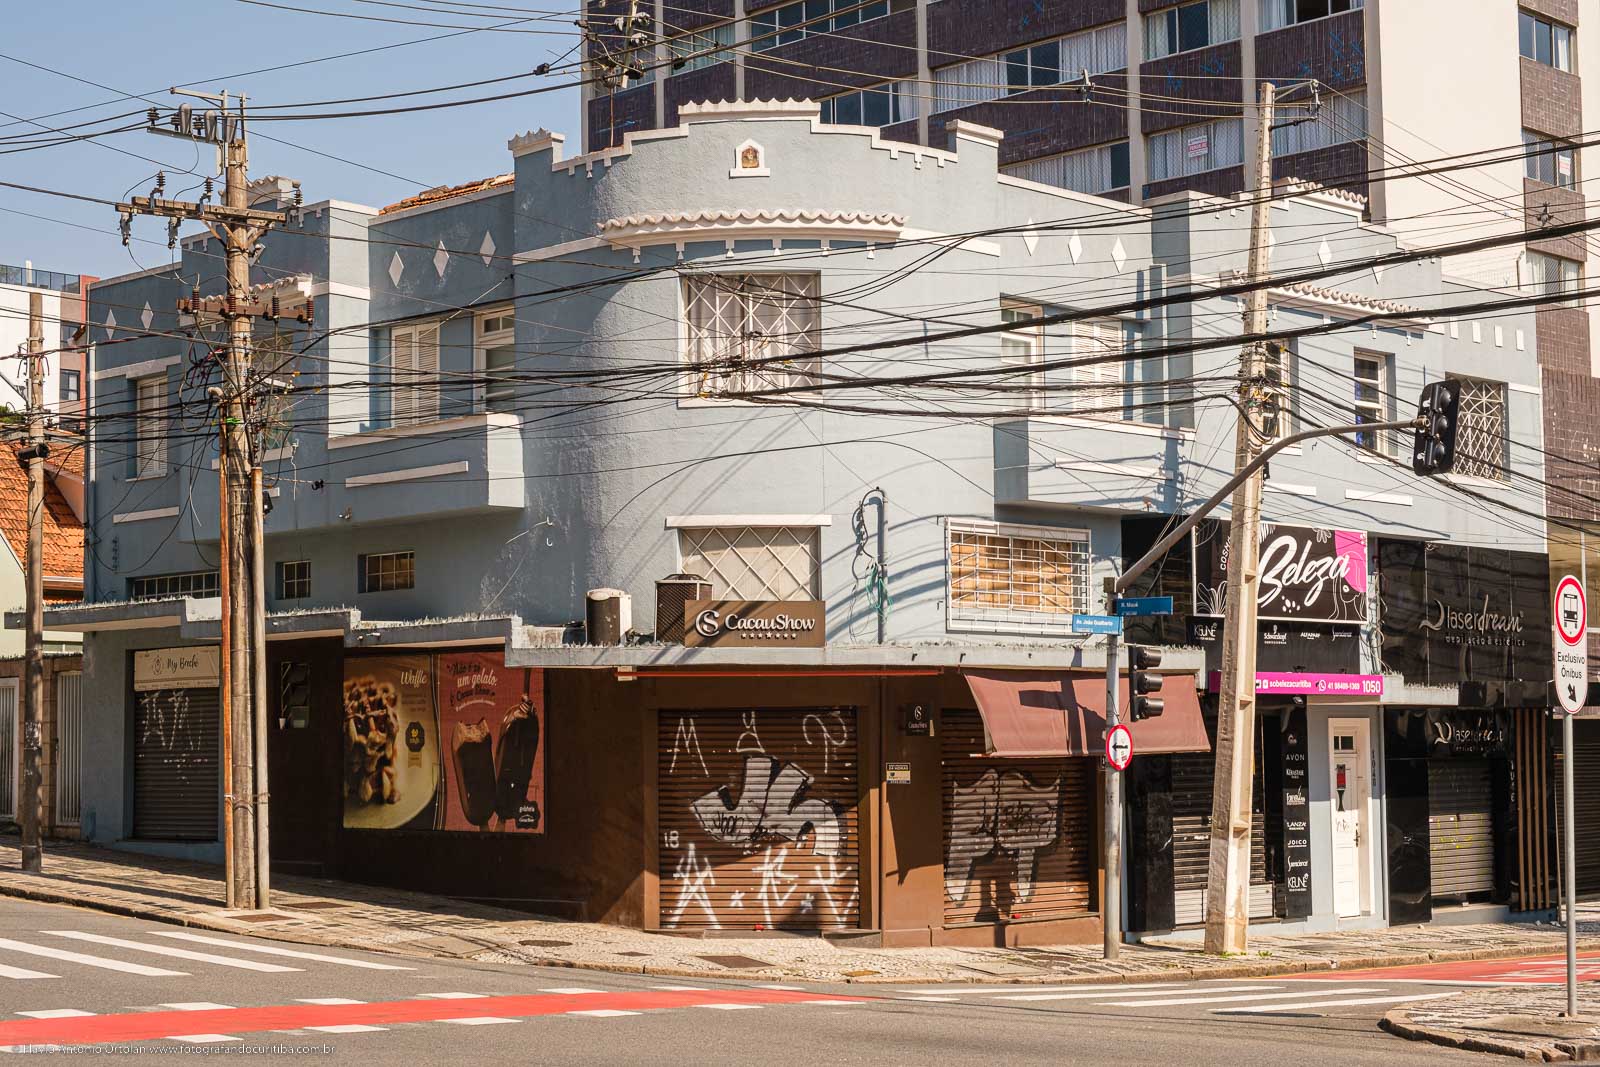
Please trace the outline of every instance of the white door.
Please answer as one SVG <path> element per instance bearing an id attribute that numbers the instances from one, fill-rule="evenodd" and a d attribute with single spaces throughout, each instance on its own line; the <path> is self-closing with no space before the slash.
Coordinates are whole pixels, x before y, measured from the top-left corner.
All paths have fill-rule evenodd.
<path id="1" fill-rule="evenodd" d="M 1329 724 L 1330 752 L 1330 795 L 1332 815 L 1332 866 L 1335 911 L 1340 918 L 1358 916 L 1370 910 L 1371 898 L 1367 875 L 1371 830 L 1369 816 L 1370 783 L 1368 749 L 1368 721 L 1356 719 L 1330 719 Z"/>
<path id="2" fill-rule="evenodd" d="M 16 795 L 20 773 L 18 715 L 18 680 L 14 678 L 0 679 L 0 816 L 11 819 L 17 816 Z"/>

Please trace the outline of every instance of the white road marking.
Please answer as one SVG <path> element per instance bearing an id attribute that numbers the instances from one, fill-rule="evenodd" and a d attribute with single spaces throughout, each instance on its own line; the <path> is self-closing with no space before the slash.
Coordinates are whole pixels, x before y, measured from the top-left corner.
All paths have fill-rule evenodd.
<path id="1" fill-rule="evenodd" d="M 353 999 L 333 997 L 329 998 L 297 998 L 296 1002 L 328 1006 L 353 1005 L 365 1003 L 364 1001 Z"/>
<path id="2" fill-rule="evenodd" d="M 228 1010 L 234 1006 L 210 1002 L 176 1002 L 174 1003 L 161 1003 L 160 1007 L 181 1011 Z"/>
<path id="3" fill-rule="evenodd" d="M 48 1009 L 16 1012 L 16 1014 L 32 1018 L 43 1019 L 84 1017 L 92 1016 L 96 1013 L 70 1008 Z"/>
<path id="4" fill-rule="evenodd" d="M 612 1017 L 638 1015 L 643 1012 L 611 1009 L 593 1009 L 591 1010 L 579 1010 L 569 1011 L 561 1014 L 572 1016 L 597 1017 Z"/>
<path id="5" fill-rule="evenodd" d="M 763 1005 L 735 1003 L 712 1003 L 710 1004 L 701 1004 L 693 1005 L 693 1007 L 703 1008 L 717 1010 L 737 1010 L 758 1009 Z"/>
<path id="6" fill-rule="evenodd" d="M 1102 988 L 1095 992 L 1047 993 L 1002 996 L 991 998 L 1006 1001 L 1031 1002 L 1066 1000 L 1114 998 L 1124 996 L 1143 997 L 1172 995 L 1180 988 L 1180 984 L 1170 983 L 1150 986 L 1123 986 L 1119 988 Z M 1253 989 L 1276 989 L 1280 986 L 1223 986 L 1202 992 L 1232 992 Z M 1140 989 L 1147 990 L 1142 992 L 1127 992 Z"/>
<path id="7" fill-rule="evenodd" d="M 158 936 L 179 939 L 192 942 L 213 945 L 262 954 L 336 964 L 364 969 L 406 971 L 415 969 L 399 965 L 360 960 L 270 946 L 235 941 L 178 931 L 150 931 Z"/>
<path id="8" fill-rule="evenodd" d="M 647 988 L 660 991 L 709 991 L 709 987 L 702 987 L 679 985 L 654 985 Z"/>
<path id="9" fill-rule="evenodd" d="M 486 994 L 463 992 L 440 992 L 436 993 L 427 993 L 415 994 L 420 998 L 449 1000 L 454 999 L 477 999 L 486 998 Z"/>
<path id="10" fill-rule="evenodd" d="M 803 987 L 798 987 L 783 985 L 758 985 L 753 988 L 775 991 L 803 991 Z"/>
<path id="11" fill-rule="evenodd" d="M 513 1018 L 484 1016 L 478 1017 L 465 1017 L 441 1019 L 440 1022 L 462 1025 L 486 1025 L 518 1022 L 519 1020 Z"/>
<path id="12" fill-rule="evenodd" d="M 1140 1007 L 1232 1002 L 1258 1000 L 1273 1000 L 1308 996 L 1307 992 L 1302 989 L 1289 992 L 1269 993 L 1264 994 L 1248 993 L 1240 995 L 1216 996 L 1205 995 L 1121 1002 L 1108 1002 L 1106 1006 Z M 1330 990 L 1328 996 L 1337 996 L 1341 994 L 1374 993 L 1383 992 L 1379 987 Z"/>
<path id="13" fill-rule="evenodd" d="M 349 1034 L 367 1032 L 382 1032 L 388 1028 L 361 1024 L 338 1024 L 340 1025 L 312 1026 L 304 1028 L 312 1031 L 335 1034 Z"/>
<path id="14" fill-rule="evenodd" d="M 792 1003 L 802 1005 L 823 1005 L 835 1007 L 848 1007 L 857 1006 L 864 1003 L 865 1001 L 847 1000 L 814 999 L 816 1000 L 804 1000 L 792 1002 Z"/>
<path id="15" fill-rule="evenodd" d="M 894 991 L 908 994 L 937 995 L 994 994 L 1008 993 L 1013 994 L 1032 992 L 1037 993 L 1105 990 L 1113 992 L 1119 989 L 1148 988 L 1164 985 L 1175 985 L 1188 984 L 1181 982 L 1147 983 L 1119 983 L 1102 982 L 1061 985 L 1039 985 L 1023 983 L 996 986 L 936 985 L 900 987 Z"/>
<path id="16" fill-rule="evenodd" d="M 302 969 L 248 960 L 240 960 L 208 953 L 203 953 L 160 945 L 152 945 L 125 939 L 77 931 L 48 930 L 41 932 L 66 938 L 138 951 L 264 973 L 282 973 L 297 972 Z"/>
<path id="17" fill-rule="evenodd" d="M 50 948 L 4 938 L 0 938 L 0 950 L 9 950 L 94 967 L 150 977 L 169 977 L 190 976 L 185 972 L 168 970 L 87 955 L 63 949 Z"/>
<path id="18" fill-rule="evenodd" d="M 201 1033 L 203 1034 L 179 1035 L 171 1035 L 166 1039 L 188 1043 L 203 1044 L 211 1044 L 243 1041 L 238 1037 L 229 1035 Z"/>
<path id="19" fill-rule="evenodd" d="M 1303 1009 L 1355 1005 L 1408 1002 L 1442 999 L 1458 995 L 1457 993 L 1437 993 L 1394 996 L 1362 997 L 1356 998 L 1310 1001 L 1286 1004 L 1280 1004 L 1258 1007 L 1239 1007 L 1212 1009 L 1213 1013 L 1279 1012 Z"/>
<path id="20" fill-rule="evenodd" d="M 0 977 L 20 980 L 31 979 L 51 979 L 60 977 L 55 975 L 23 968 L 0 965 Z"/>
<path id="21" fill-rule="evenodd" d="M 574 995 L 595 994 L 606 992 L 603 990 L 579 987 L 555 987 L 539 989 L 538 992 L 550 994 Z"/>

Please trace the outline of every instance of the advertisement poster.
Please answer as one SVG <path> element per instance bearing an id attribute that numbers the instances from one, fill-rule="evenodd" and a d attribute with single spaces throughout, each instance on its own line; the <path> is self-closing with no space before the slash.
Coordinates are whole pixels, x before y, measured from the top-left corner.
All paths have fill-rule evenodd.
<path id="1" fill-rule="evenodd" d="M 545 701 L 543 672 L 532 668 L 507 668 L 499 651 L 441 654 L 436 658 L 439 720 L 444 772 L 444 830 L 544 833 Z"/>
<path id="2" fill-rule="evenodd" d="M 1368 546 L 1365 532 L 1263 523 L 1260 531 L 1258 617 L 1263 621 L 1365 623 L 1368 617 Z M 1228 526 L 1208 520 L 1194 529 L 1195 615 L 1225 616 L 1230 550 Z"/>
<path id="3" fill-rule="evenodd" d="M 425 654 L 351 658 L 345 661 L 344 700 L 344 787 L 343 826 L 348 829 L 434 829 L 440 825 L 440 752 L 431 657 Z"/>

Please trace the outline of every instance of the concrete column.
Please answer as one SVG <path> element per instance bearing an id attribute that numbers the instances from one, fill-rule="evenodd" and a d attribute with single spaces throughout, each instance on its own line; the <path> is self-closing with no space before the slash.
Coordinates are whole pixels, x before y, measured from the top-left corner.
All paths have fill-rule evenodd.
<path id="1" fill-rule="evenodd" d="M 1138 205 L 1143 199 L 1143 187 L 1147 180 L 1147 170 L 1144 140 L 1141 130 L 1141 95 L 1138 74 L 1143 57 L 1143 23 L 1137 0 L 1126 0 L 1127 38 L 1127 67 L 1130 83 L 1127 110 L 1130 174 L 1130 204 Z"/>

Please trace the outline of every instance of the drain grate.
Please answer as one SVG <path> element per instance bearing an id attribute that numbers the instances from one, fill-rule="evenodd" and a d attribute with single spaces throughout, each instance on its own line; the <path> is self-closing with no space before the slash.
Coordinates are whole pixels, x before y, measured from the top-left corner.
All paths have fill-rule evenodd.
<path id="1" fill-rule="evenodd" d="M 638 951 L 619 951 L 615 955 L 626 957 L 645 957 L 652 954 Z"/>
<path id="2" fill-rule="evenodd" d="M 529 939 L 519 941 L 518 944 L 522 946 L 533 947 L 550 948 L 569 947 L 571 942 L 556 940 Z"/>
<path id="3" fill-rule="evenodd" d="M 267 913 L 225 913 L 226 918 L 236 921 L 250 923 L 266 923 L 291 921 L 292 917 Z"/>
<path id="4" fill-rule="evenodd" d="M 308 901 L 284 903 L 278 906 L 287 909 L 313 911 L 320 910 L 342 909 L 351 906 L 345 903 L 323 900 L 312 900 Z"/>
<path id="5" fill-rule="evenodd" d="M 697 958 L 716 965 L 732 969 L 764 968 L 772 965 L 768 962 L 742 955 L 702 955 Z"/>

